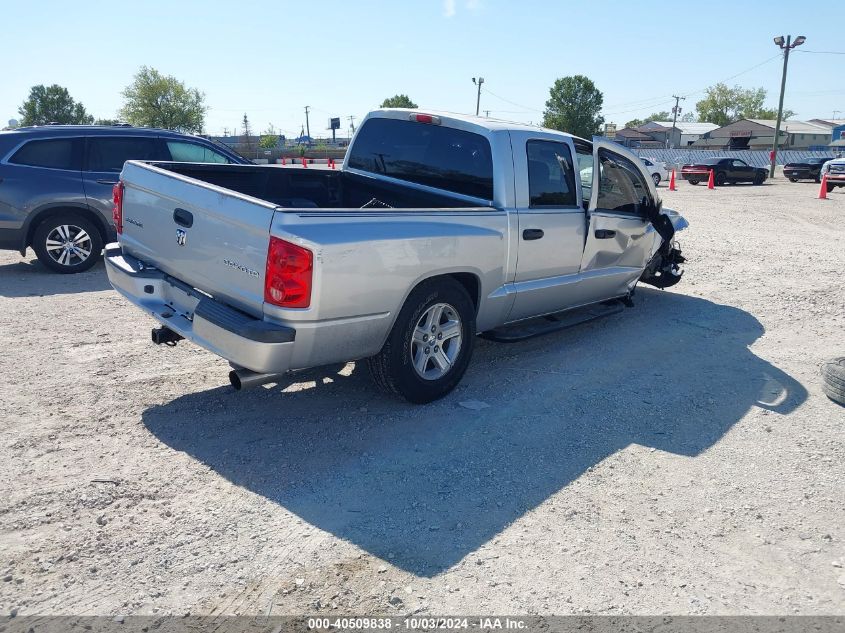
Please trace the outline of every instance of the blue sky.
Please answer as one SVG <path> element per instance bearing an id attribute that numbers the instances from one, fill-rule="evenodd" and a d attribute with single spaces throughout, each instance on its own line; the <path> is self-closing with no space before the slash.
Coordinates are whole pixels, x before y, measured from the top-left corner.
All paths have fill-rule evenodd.
<path id="1" fill-rule="evenodd" d="M 207 132 L 214 134 L 237 127 L 246 111 L 256 132 L 272 124 L 287 135 L 297 135 L 304 122 L 304 107 L 310 104 L 312 135 L 322 134 L 330 116 L 362 116 L 391 94 L 407 93 L 423 108 L 475 112 L 473 76 L 485 77 L 481 108 L 500 118 L 539 122 L 550 85 L 558 77 L 574 74 L 589 75 L 605 95 L 605 120 L 619 124 L 673 106 L 672 94 L 688 95 L 683 111 L 693 110 L 705 87 L 719 81 L 769 90 L 768 105 L 776 106 L 782 65 L 772 37 L 779 34 L 806 35 L 808 42 L 791 56 L 785 105 L 803 119 L 831 117 L 834 110 L 845 111 L 845 55 L 814 54 L 801 51 L 844 51 L 841 21 L 825 14 L 818 3 L 719 1 L 685 3 L 545 0 L 327 0 L 218 2 L 214 0 L 75 1 L 27 0 L 4 6 L 2 23 L 6 66 L 0 86 L 0 123 L 15 116 L 31 85 L 59 83 L 97 117 L 113 117 L 121 104 L 120 93 L 141 64 L 151 66 L 205 92 L 208 106 Z"/>

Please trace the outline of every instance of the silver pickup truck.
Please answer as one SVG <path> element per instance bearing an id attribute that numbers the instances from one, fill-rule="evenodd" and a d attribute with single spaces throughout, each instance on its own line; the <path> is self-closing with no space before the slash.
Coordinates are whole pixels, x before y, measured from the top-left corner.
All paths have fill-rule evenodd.
<path id="1" fill-rule="evenodd" d="M 534 126 L 445 113 L 388 108 L 370 113 L 359 128 L 340 170 L 259 166 L 127 162 L 114 192 L 114 216 L 119 242 L 105 248 L 108 279 L 121 294 L 163 324 L 152 331 L 154 342 L 173 344 L 185 338 L 227 359 L 233 367 L 229 380 L 237 388 L 278 381 L 282 373 L 341 361 L 365 359 L 378 386 L 420 404 L 442 397 L 456 386 L 468 366 L 477 333 L 498 340 L 515 340 L 600 316 L 629 304 L 638 280 L 664 289 L 680 281 L 683 258 L 672 236 L 688 224 L 678 213 L 663 208 L 650 177 L 637 157 L 614 143 L 596 143 Z"/>

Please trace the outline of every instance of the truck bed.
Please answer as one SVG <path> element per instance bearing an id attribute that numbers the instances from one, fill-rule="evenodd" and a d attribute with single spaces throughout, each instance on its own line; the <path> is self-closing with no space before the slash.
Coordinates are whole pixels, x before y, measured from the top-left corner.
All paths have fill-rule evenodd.
<path id="1" fill-rule="evenodd" d="M 281 207 L 301 209 L 306 208 L 341 209 L 360 208 L 388 208 L 401 209 L 478 207 L 468 203 L 457 197 L 424 191 L 412 186 L 388 183 L 374 178 L 342 171 L 333 171 L 318 169 L 290 169 L 268 166 L 178 163 L 161 162 L 152 164 L 160 168 L 262 200 Z"/>

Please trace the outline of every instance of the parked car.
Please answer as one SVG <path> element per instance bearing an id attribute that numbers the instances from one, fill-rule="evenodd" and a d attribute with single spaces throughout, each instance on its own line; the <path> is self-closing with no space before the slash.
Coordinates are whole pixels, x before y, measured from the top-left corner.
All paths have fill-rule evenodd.
<path id="1" fill-rule="evenodd" d="M 42 263 L 51 270 L 62 273 L 73 273 L 87 270 L 99 260 L 104 244 L 115 239 L 112 223 L 112 190 L 126 159 L 244 164 L 248 161 L 227 148 L 199 137 L 163 130 L 125 126 L 69 126 L 47 125 L 0 132 L 0 248 L 24 252 L 31 246 Z"/>
<path id="2" fill-rule="evenodd" d="M 669 178 L 669 171 L 665 162 L 654 161 L 654 160 L 644 157 L 640 157 L 640 160 L 644 163 L 648 170 L 656 188 L 660 182 Z"/>
<path id="3" fill-rule="evenodd" d="M 783 175 L 792 182 L 797 182 L 801 179 L 809 179 L 819 183 L 821 179 L 820 172 L 822 165 L 828 161 L 834 160 L 834 156 L 828 156 L 824 157 L 813 157 L 797 162 L 793 162 L 785 164 L 783 170 Z"/>
<path id="4" fill-rule="evenodd" d="M 831 160 L 822 165 L 820 172 L 821 176 L 827 175 L 827 181 L 826 190 L 829 194 L 835 187 L 845 187 L 845 157 Z"/>
<path id="5" fill-rule="evenodd" d="M 663 208 L 648 173 L 635 155 L 613 142 L 592 142 L 533 126 L 451 114 L 387 108 L 365 116 L 339 171 L 287 170 L 264 166 L 126 163 L 114 195 L 118 242 L 106 248 L 106 267 L 110 281 L 120 293 L 164 326 L 152 331 L 155 343 L 172 343 L 185 338 L 225 358 L 235 367 L 229 378 L 236 388 L 277 381 L 286 371 L 366 358 L 376 384 L 415 403 L 429 402 L 452 391 L 467 368 L 477 332 L 497 340 L 516 340 L 620 310 L 629 303 L 638 281 L 664 288 L 680 281 L 682 257 L 672 238 L 687 222 L 677 213 Z M 587 161 L 600 176 L 587 187 L 581 181 Z"/>
<path id="6" fill-rule="evenodd" d="M 756 185 L 761 185 L 769 175 L 767 169 L 750 166 L 743 160 L 724 157 L 707 159 L 683 165 L 681 171 L 681 176 L 691 184 L 695 185 L 702 181 L 706 182 L 709 177 L 709 171 L 714 171 L 714 184 L 720 186 L 730 183 L 750 182 Z"/>

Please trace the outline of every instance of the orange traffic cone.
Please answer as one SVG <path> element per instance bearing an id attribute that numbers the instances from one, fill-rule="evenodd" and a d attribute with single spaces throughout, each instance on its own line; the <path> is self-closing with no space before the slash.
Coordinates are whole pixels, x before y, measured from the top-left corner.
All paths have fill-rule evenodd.
<path id="1" fill-rule="evenodd" d="M 820 189 L 818 195 L 818 199 L 827 199 L 827 174 L 824 174 L 821 181 Z"/>
<path id="2" fill-rule="evenodd" d="M 672 191 L 676 191 L 676 181 L 675 183 L 676 173 L 674 169 L 673 169 L 670 176 L 669 190 Z"/>
<path id="3" fill-rule="evenodd" d="M 305 158 L 303 156 L 302 161 L 302 166 L 303 168 L 307 168 L 307 162 Z"/>
<path id="4" fill-rule="evenodd" d="M 329 159 L 330 163 L 330 167 L 333 171 L 335 168 L 335 163 L 334 159 Z"/>
<path id="5" fill-rule="evenodd" d="M 710 171 L 709 169 L 708 189 L 713 189 L 715 188 L 714 179 L 714 173 L 712 169 Z"/>

